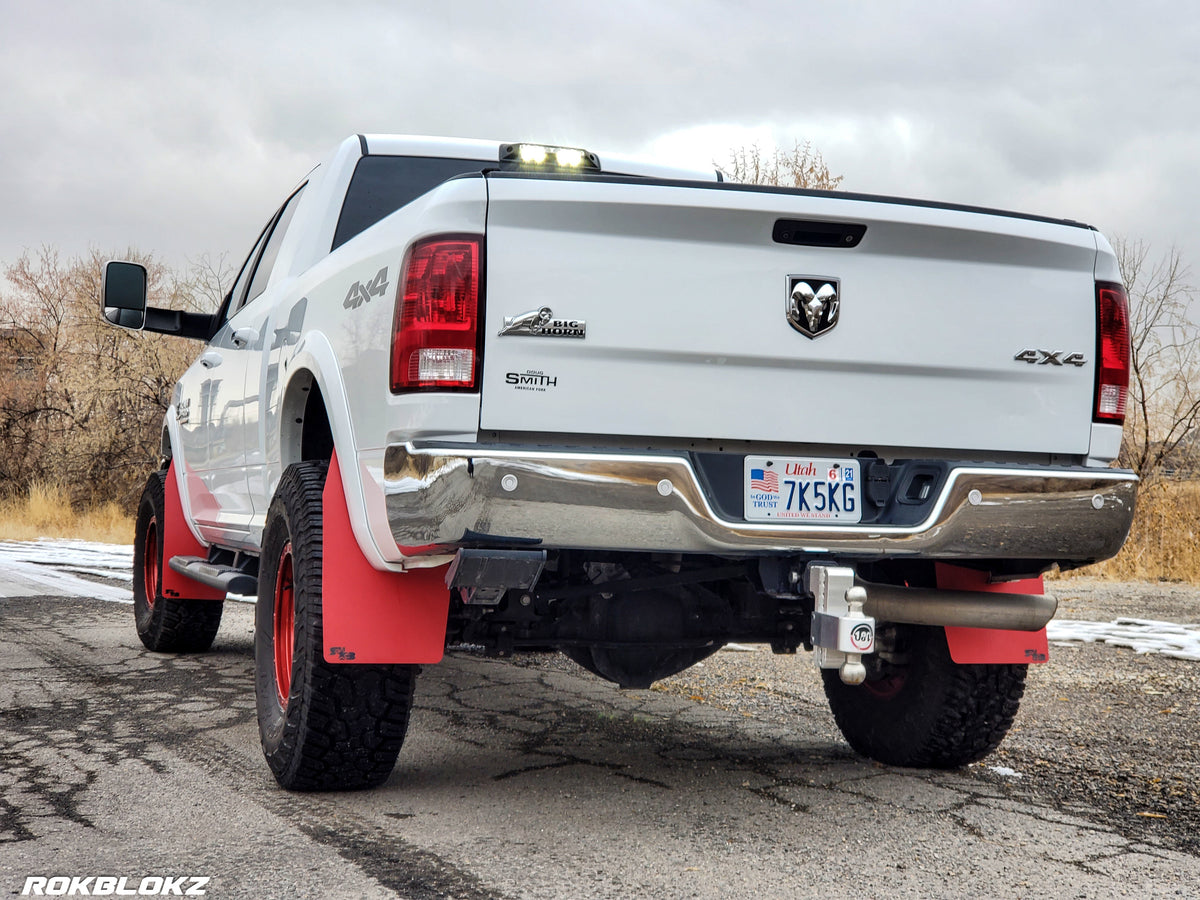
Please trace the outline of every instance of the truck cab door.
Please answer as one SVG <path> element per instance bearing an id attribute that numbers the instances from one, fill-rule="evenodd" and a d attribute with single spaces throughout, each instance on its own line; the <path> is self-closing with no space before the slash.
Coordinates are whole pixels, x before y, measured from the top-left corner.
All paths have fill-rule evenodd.
<path id="1" fill-rule="evenodd" d="M 249 285 L 243 307 L 231 320 L 231 338 L 238 350 L 243 368 L 242 444 L 243 450 L 242 462 L 246 480 L 246 499 L 253 542 L 257 545 L 261 526 L 271 498 L 266 494 L 267 423 L 264 417 L 275 386 L 270 367 L 270 355 L 277 345 L 272 324 L 278 317 L 277 311 L 289 298 L 287 279 L 272 278 L 279 253 L 306 185 L 302 185 L 287 200 L 278 213 Z"/>
<path id="2" fill-rule="evenodd" d="M 276 292 L 267 289 L 280 247 L 303 187 L 292 194 L 263 231 L 231 291 L 226 317 L 194 368 L 200 367 L 196 394 L 202 414 L 192 443 L 196 458 L 204 460 L 198 467 L 199 481 L 188 488 L 196 523 L 218 530 L 211 538 L 225 545 L 253 547 L 252 522 L 255 513 L 248 473 L 263 470 L 260 418 L 262 405 L 260 395 L 267 325 Z"/>

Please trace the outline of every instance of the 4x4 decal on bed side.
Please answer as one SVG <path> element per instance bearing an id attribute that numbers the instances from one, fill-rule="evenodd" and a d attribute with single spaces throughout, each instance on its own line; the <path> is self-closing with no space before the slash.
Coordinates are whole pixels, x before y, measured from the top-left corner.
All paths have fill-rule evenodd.
<path id="1" fill-rule="evenodd" d="M 343 302 L 344 309 L 356 309 L 369 300 L 374 296 L 384 297 L 386 293 L 388 282 L 388 268 L 384 267 L 375 275 L 373 279 L 365 284 L 356 280 L 350 287 Z"/>

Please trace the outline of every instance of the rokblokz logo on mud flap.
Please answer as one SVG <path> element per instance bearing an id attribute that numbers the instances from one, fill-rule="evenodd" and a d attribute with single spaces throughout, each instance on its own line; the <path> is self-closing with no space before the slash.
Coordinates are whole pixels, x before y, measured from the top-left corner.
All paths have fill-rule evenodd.
<path id="1" fill-rule="evenodd" d="M 125 876 L 33 876 L 26 878 L 21 896 L 89 896 L 93 897 L 130 896 L 205 896 L 210 877 L 186 876 L 148 876 L 140 878 Z"/>

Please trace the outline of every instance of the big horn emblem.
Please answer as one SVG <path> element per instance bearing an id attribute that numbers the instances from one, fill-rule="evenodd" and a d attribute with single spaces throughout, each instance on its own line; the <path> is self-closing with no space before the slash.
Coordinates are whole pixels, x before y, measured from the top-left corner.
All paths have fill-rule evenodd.
<path id="1" fill-rule="evenodd" d="M 830 330 L 837 324 L 840 309 L 839 280 L 804 276 L 788 276 L 787 286 L 788 292 L 786 310 L 787 318 L 792 327 L 810 339 Z"/>

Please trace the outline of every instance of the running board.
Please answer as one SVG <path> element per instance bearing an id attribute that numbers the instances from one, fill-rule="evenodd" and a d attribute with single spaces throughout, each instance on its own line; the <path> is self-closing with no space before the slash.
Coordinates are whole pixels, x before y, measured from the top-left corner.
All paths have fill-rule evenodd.
<path id="1" fill-rule="evenodd" d="M 168 562 L 170 569 L 201 584 L 231 593 L 246 596 L 257 596 L 257 577 L 235 566 L 211 562 L 204 558 L 191 556 L 174 556 Z"/>

